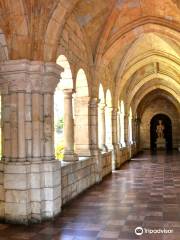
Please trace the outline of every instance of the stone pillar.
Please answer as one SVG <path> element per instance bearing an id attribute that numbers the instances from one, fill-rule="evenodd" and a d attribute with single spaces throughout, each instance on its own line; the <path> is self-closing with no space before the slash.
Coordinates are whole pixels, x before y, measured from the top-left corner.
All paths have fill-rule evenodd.
<path id="1" fill-rule="evenodd" d="M 124 113 L 120 112 L 120 146 L 121 148 L 125 147 L 125 125 L 124 121 L 125 121 Z"/>
<path id="2" fill-rule="evenodd" d="M 107 152 L 108 151 L 107 147 L 105 143 L 106 143 L 106 133 L 105 118 L 105 104 L 101 103 L 100 102 L 98 109 L 98 119 L 99 121 L 98 126 L 99 130 L 98 128 L 99 137 L 98 135 L 99 139 L 99 145 L 100 149 L 104 152 Z"/>
<path id="3" fill-rule="evenodd" d="M 113 141 L 112 136 L 112 113 L 113 109 L 112 107 L 108 107 L 107 105 L 105 112 L 106 110 L 106 145 L 108 149 L 109 150 L 113 150 L 113 146 L 112 141 Z"/>
<path id="4" fill-rule="evenodd" d="M 125 135 L 125 144 L 127 148 L 129 145 L 129 130 L 128 132 L 129 128 L 129 116 L 130 115 L 126 114 L 124 116 L 124 123 L 125 133 L 124 131 Z"/>
<path id="5" fill-rule="evenodd" d="M 78 160 L 78 158 L 76 154 L 74 152 L 74 126 L 73 113 L 72 102 L 72 98 L 73 90 L 71 89 L 64 89 L 64 156 L 63 160 L 66 161 L 74 161 Z"/>
<path id="6" fill-rule="evenodd" d="M 5 62 L 1 65 L 1 69 L 0 73 L 2 90 L 2 130 L 3 142 L 2 157 L 4 164 L 4 188 L 5 192 L 4 201 L 4 220 L 8 222 L 28 224 L 26 223 L 40 221 L 47 218 L 50 218 L 59 213 L 61 208 L 61 177 L 60 162 L 54 159 L 54 152 L 53 139 L 54 134 L 53 119 L 53 97 L 54 91 L 60 76 L 61 68 L 53 63 L 32 62 L 27 60 L 15 60 Z"/>
<path id="7" fill-rule="evenodd" d="M 140 151 L 140 124 L 141 122 L 140 118 L 136 118 L 136 141 L 137 151 Z"/>
<path id="8" fill-rule="evenodd" d="M 136 119 L 132 118 L 132 140 L 134 145 L 136 143 L 135 130 L 136 132 L 135 120 Z"/>
<path id="9" fill-rule="evenodd" d="M 81 97 L 77 96 L 75 99 L 75 151 L 78 155 L 79 156 L 83 156 L 87 157 L 91 156 L 90 143 L 90 123 L 89 104 L 90 98 L 86 96 Z"/>
<path id="10" fill-rule="evenodd" d="M 93 157 L 95 162 L 96 168 L 95 167 L 96 182 L 100 182 L 102 179 L 102 167 L 101 154 L 98 147 L 98 99 L 96 98 L 92 98 L 90 102 L 90 113 L 91 137 L 91 147 L 92 157 Z"/>

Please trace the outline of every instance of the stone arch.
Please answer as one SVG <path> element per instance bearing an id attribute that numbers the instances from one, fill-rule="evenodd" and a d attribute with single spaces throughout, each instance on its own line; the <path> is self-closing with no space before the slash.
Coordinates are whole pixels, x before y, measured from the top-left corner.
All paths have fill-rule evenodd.
<path id="1" fill-rule="evenodd" d="M 129 137 L 129 141 L 132 145 L 133 141 L 133 134 L 132 130 L 133 132 L 132 125 L 132 117 L 133 119 L 132 113 L 132 109 L 130 106 L 129 112 L 129 116 L 128 119 L 129 117 L 128 122 L 129 122 L 128 126 L 129 124 L 128 129 L 129 135 L 128 133 Z"/>
<path id="2" fill-rule="evenodd" d="M 98 95 L 99 97 L 98 112 L 98 144 L 100 149 L 104 152 L 108 151 L 107 150 L 107 148 L 105 144 L 106 142 L 106 129 L 105 125 L 106 121 L 105 116 L 105 96 L 103 86 L 100 82 L 99 87 L 99 91 Z"/>
<path id="3" fill-rule="evenodd" d="M 125 123 L 124 119 L 125 115 L 125 107 L 124 102 L 122 99 L 120 102 L 120 140 L 121 146 L 125 146 Z"/>
<path id="4" fill-rule="evenodd" d="M 78 97 L 83 97 L 87 96 L 85 97 L 89 96 L 89 90 L 87 78 L 84 70 L 82 68 L 80 69 L 79 70 L 77 74 L 76 81 L 76 93 Z"/>
<path id="5" fill-rule="evenodd" d="M 108 149 L 112 149 L 112 97 L 110 89 L 107 89 L 106 94 L 106 103 L 105 116 L 105 120 L 106 136 L 106 144 L 108 148 Z"/>
<path id="6" fill-rule="evenodd" d="M 150 33 L 141 34 L 139 38 L 137 38 L 129 48 L 122 61 L 119 70 L 118 76 L 120 76 L 124 73 L 126 68 L 128 68 L 130 62 L 131 66 L 138 62 L 142 59 L 144 59 L 149 56 L 148 55 L 152 54 L 156 55 L 157 54 L 165 57 L 173 59 L 175 56 L 177 60 L 180 54 L 179 47 L 179 45 L 173 40 L 168 38 L 168 37 L 161 34 L 154 33 L 150 32 Z M 148 44 L 148 40 L 149 42 L 149 47 L 145 47 L 148 49 L 144 49 L 144 47 L 143 43 L 144 43 Z M 134 51 L 137 50 L 136 52 Z"/>
<path id="7" fill-rule="evenodd" d="M 64 70 L 61 74 L 59 83 L 57 85 L 54 95 L 54 127 L 55 131 L 54 134 L 55 152 L 56 158 L 63 158 L 63 151 L 67 152 L 68 144 L 68 139 L 67 134 L 70 120 L 69 119 L 69 115 L 73 116 L 74 113 L 73 104 L 72 94 L 73 90 L 73 84 L 72 73 L 70 65 L 68 60 L 65 55 L 59 55 L 56 61 L 56 64 L 62 67 Z M 65 103 L 68 107 L 68 109 L 65 109 Z M 63 150 L 58 150 L 61 149 Z"/>
<path id="8" fill-rule="evenodd" d="M 159 84 L 159 79 L 165 83 L 166 83 L 166 86 L 170 85 L 169 84 L 169 82 L 176 87 L 177 90 L 179 86 L 179 85 L 174 79 L 166 75 L 162 74 L 153 74 L 149 76 L 148 76 L 143 79 L 139 81 L 137 85 L 133 87 L 133 89 L 130 94 L 128 94 L 127 102 L 127 106 L 129 107 L 133 99 L 136 94 L 141 88 L 143 85 L 149 83 L 153 81 L 153 84 L 157 82 L 157 80 Z M 157 79 L 156 81 L 154 80 Z"/>
<path id="9" fill-rule="evenodd" d="M 178 127 L 179 123 L 178 125 L 177 119 L 174 118 L 176 117 L 167 111 L 161 110 L 159 110 L 152 113 L 148 116 L 148 121 L 146 121 L 146 127 L 142 121 L 140 128 L 140 132 L 141 146 L 142 146 L 143 142 L 146 142 L 145 146 L 149 148 L 150 148 L 150 124 L 153 117 L 159 114 L 162 114 L 168 116 L 172 123 L 173 146 L 174 147 L 176 148 L 177 147 L 178 139 L 175 138 L 179 130 Z M 144 120 L 144 116 L 142 120 L 143 122 Z"/>
<path id="10" fill-rule="evenodd" d="M 48 24 L 45 36 L 44 55 L 44 57 L 45 59 L 50 61 L 54 59 L 56 56 L 57 47 L 58 43 L 58 39 L 62 31 L 64 25 L 66 21 L 68 16 L 69 16 L 76 4 L 79 0 L 73 0 L 65 1 L 67 0 L 63 0 L 59 2 L 59 3 L 56 7 Z"/>
<path id="11" fill-rule="evenodd" d="M 5 61 L 9 59 L 8 47 L 7 45 L 6 38 L 2 30 L 0 28 L 0 62 Z"/>
<path id="12" fill-rule="evenodd" d="M 178 95 L 174 93 L 174 91 L 168 87 L 160 84 L 158 86 L 158 84 L 155 86 L 153 86 L 149 88 L 145 91 L 143 93 L 133 105 L 134 105 L 134 109 L 136 113 L 137 109 L 137 108 L 139 104 L 146 95 L 152 91 L 157 89 L 161 89 L 166 91 L 174 97 L 178 102 L 180 105 L 180 100 L 178 100 Z"/>
<path id="13" fill-rule="evenodd" d="M 165 24 L 168 22 L 163 20 L 160 24 L 157 18 L 152 19 L 152 20 L 148 18 L 143 24 L 142 19 L 141 19 L 136 22 L 132 23 L 128 28 L 128 30 L 126 29 L 120 29 L 120 31 L 108 41 L 108 48 L 104 51 L 101 50 L 101 54 L 98 61 L 102 61 L 106 64 L 106 58 L 109 62 L 110 61 L 120 45 L 122 47 L 129 43 L 130 44 L 134 43 L 134 42 L 139 36 L 139 35 L 143 33 L 143 34 L 152 32 L 161 34 L 167 36 L 170 38 L 179 42 L 179 37 L 177 33 L 178 31 L 178 26 L 177 26 L 173 24 Z M 132 32 L 133 29 L 133 34 Z"/>
<path id="14" fill-rule="evenodd" d="M 82 68 L 78 71 L 76 79 L 76 84 L 75 105 L 75 114 L 74 118 L 75 128 L 75 150 L 78 155 L 82 157 L 86 156 L 87 157 L 91 155 L 90 144 L 90 128 L 89 111 L 90 111 L 89 107 L 90 99 L 89 94 L 89 90 L 87 78 L 84 70 Z"/>
<path id="15" fill-rule="evenodd" d="M 106 104 L 108 107 L 112 107 L 112 98 L 111 91 L 108 89 L 106 92 Z"/>
<path id="16" fill-rule="evenodd" d="M 99 89 L 99 100 L 101 103 L 105 103 L 105 101 L 104 90 L 102 85 L 100 82 Z"/>
<path id="17" fill-rule="evenodd" d="M 129 84 L 130 78 L 136 71 L 142 67 L 147 65 L 148 64 L 155 62 L 160 62 L 165 63 L 174 68 L 177 69 L 179 68 L 178 59 L 176 62 L 171 59 L 168 58 L 163 56 L 155 55 L 153 55 L 146 58 L 147 59 L 142 59 L 142 60 L 136 63 L 129 67 L 129 68 L 125 73 L 121 79 L 121 76 L 118 76 L 117 79 L 119 79 L 118 84 L 117 82 L 116 94 L 116 98 L 120 95 L 120 91 L 123 92 L 124 86 Z"/>
<path id="18" fill-rule="evenodd" d="M 73 89 L 73 84 L 72 73 L 70 65 L 68 60 L 65 55 L 61 55 L 57 58 L 56 63 L 61 66 L 64 70 L 61 74 L 61 84 L 64 90 L 65 89 Z"/>

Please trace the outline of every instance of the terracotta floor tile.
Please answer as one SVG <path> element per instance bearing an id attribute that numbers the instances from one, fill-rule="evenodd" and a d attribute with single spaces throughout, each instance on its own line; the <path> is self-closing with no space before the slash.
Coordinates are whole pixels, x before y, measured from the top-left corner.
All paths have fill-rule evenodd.
<path id="1" fill-rule="evenodd" d="M 120 170 L 113 171 L 113 174 L 105 178 L 103 182 L 92 187 L 63 207 L 61 214 L 52 221 L 26 226 L 17 226 L 6 224 L 0 224 L 0 240 L 92 240 L 131 240 L 135 239 L 146 240 L 179 240 L 180 232 L 180 156 L 177 152 L 172 155 L 167 155 L 162 152 L 156 155 L 145 152 L 122 166 Z M 166 228 L 173 229 L 175 233 L 167 235 L 163 234 L 157 236 L 156 234 L 144 234 L 141 236 L 137 236 L 134 231 L 139 226 L 152 229 L 161 228 Z"/>

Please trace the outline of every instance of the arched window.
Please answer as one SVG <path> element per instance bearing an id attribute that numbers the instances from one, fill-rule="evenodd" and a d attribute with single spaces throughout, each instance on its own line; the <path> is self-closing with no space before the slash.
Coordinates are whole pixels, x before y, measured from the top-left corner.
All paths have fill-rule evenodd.
<path id="1" fill-rule="evenodd" d="M 125 131 L 124 117 L 125 113 L 124 103 L 125 102 L 121 101 L 120 108 L 120 142 L 123 148 L 125 145 L 125 135 L 124 137 Z"/>
<path id="2" fill-rule="evenodd" d="M 132 110 L 130 107 L 129 116 L 129 141 L 132 145 L 133 142 L 132 135 Z"/>
<path id="3" fill-rule="evenodd" d="M 60 81 L 57 86 L 54 95 L 54 130 L 55 128 L 54 136 L 55 154 L 57 159 L 61 159 L 63 158 L 64 140 L 64 90 L 72 89 L 73 87 L 72 73 L 70 67 L 69 63 L 67 59 L 64 55 L 60 55 L 57 60 L 56 63 L 61 66 L 64 70 L 61 74 L 60 79 Z"/>

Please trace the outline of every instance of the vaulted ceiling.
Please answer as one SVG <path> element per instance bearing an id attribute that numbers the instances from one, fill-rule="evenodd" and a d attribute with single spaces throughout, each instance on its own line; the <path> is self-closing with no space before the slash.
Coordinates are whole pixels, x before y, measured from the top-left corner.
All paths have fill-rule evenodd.
<path id="1" fill-rule="evenodd" d="M 174 97 L 179 96 L 180 76 L 180 0 L 67 0 L 0 0 L 0 28 L 4 32 L 7 42 L 10 59 L 15 59 L 26 58 L 34 60 L 56 61 L 59 43 L 63 33 L 65 24 L 68 30 L 69 19 L 75 22 L 68 35 L 80 32 L 79 36 L 82 40 L 82 48 L 89 47 L 86 55 L 90 55 L 92 59 L 88 64 L 90 68 L 94 70 L 93 80 L 91 83 L 96 88 L 101 80 L 105 90 L 110 89 L 116 105 L 121 97 L 127 104 L 132 105 L 135 97 L 140 96 L 141 92 L 156 85 L 158 89 L 157 94 L 163 89 L 167 88 L 167 92 Z"/>

